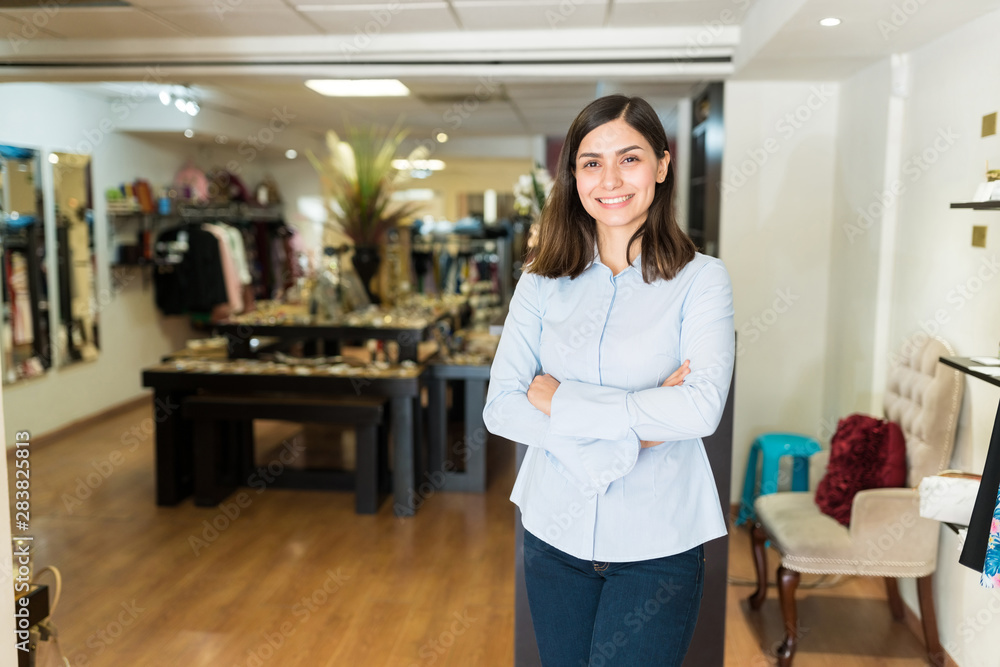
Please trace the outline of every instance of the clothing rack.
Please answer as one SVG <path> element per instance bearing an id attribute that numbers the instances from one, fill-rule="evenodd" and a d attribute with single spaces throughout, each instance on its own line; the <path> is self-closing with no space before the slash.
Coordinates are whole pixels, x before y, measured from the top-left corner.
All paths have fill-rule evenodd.
<path id="1" fill-rule="evenodd" d="M 480 281 L 488 280 L 494 283 L 492 290 L 504 302 L 511 294 L 512 276 L 510 258 L 510 244 L 508 238 L 478 238 L 456 235 L 451 235 L 445 238 L 417 239 L 411 247 L 414 283 L 422 292 L 459 293 L 470 263 L 476 263 Z"/>
<path id="2" fill-rule="evenodd" d="M 33 337 L 31 345 L 33 355 L 39 359 L 43 367 L 47 369 L 51 364 L 51 350 L 47 307 L 43 305 L 48 303 L 45 280 L 43 269 L 45 248 L 44 229 L 40 218 L 26 225 L 13 226 L 5 223 L 0 223 L 0 257 L 3 261 L 0 267 L 0 287 L 2 287 L 2 300 L 8 309 L 12 309 L 7 274 L 7 252 L 16 252 L 25 256 L 28 290 L 30 301 L 30 318 L 32 325 Z"/>

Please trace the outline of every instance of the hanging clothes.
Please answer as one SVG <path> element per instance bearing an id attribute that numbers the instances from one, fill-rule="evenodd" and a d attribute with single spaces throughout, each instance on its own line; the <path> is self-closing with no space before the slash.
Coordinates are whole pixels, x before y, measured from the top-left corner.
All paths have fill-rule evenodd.
<path id="1" fill-rule="evenodd" d="M 256 263 L 259 269 L 260 280 L 255 295 L 257 299 L 273 299 L 275 288 L 275 281 L 271 258 L 271 244 L 269 238 L 268 224 L 261 222 L 255 222 L 253 232 Z"/>
<path id="2" fill-rule="evenodd" d="M 34 342 L 34 332 L 31 311 L 31 302 L 28 281 L 28 267 L 26 257 L 20 252 L 9 252 L 8 280 L 11 308 L 13 341 L 15 345 L 28 344 Z"/>
<path id="3" fill-rule="evenodd" d="M 252 282 L 248 264 L 244 239 L 242 234 L 239 229 L 231 225 L 225 224 L 220 224 L 219 227 L 228 234 L 228 238 L 233 260 L 236 266 L 241 284 L 248 285 Z"/>
<path id="4" fill-rule="evenodd" d="M 988 538 L 981 583 L 984 588 L 1000 588 L 1000 494 L 999 492 L 993 514 Z"/>
<path id="5" fill-rule="evenodd" d="M 158 307 L 165 315 L 193 313 L 208 313 L 220 303 L 228 303 L 228 297 L 222 265 L 219 240 L 210 232 L 202 229 L 197 224 L 164 230 L 159 234 L 155 245 L 157 266 L 154 276 L 155 301 Z"/>
<path id="6" fill-rule="evenodd" d="M 228 233 L 219 225 L 207 223 L 202 225 L 202 229 L 211 233 L 218 240 L 220 257 L 228 303 L 231 316 L 243 312 L 242 283 L 233 257 Z"/>
<path id="7" fill-rule="evenodd" d="M 997 500 L 1000 493 L 1000 408 L 998 408 L 990 443 L 977 497 L 969 523 L 967 534 L 959 560 L 960 563 L 980 573 L 985 573 L 986 559 L 995 519 Z"/>

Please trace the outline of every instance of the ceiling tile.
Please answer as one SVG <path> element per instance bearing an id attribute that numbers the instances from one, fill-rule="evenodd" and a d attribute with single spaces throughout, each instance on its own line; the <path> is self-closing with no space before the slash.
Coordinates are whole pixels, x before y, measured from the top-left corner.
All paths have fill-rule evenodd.
<path id="1" fill-rule="evenodd" d="M 609 27 L 631 27 L 657 25 L 691 26 L 696 25 L 708 26 L 721 25 L 741 25 L 746 8 L 741 8 L 742 3 L 729 0 L 617 0 L 613 6 L 610 18 L 608 23 Z"/>
<path id="2" fill-rule="evenodd" d="M 398 3 L 398 11 L 391 13 L 385 4 L 374 5 L 371 9 L 362 9 L 362 5 L 352 4 L 344 7 L 338 6 L 336 11 L 324 11 L 302 10 L 303 14 L 313 21 L 329 34 L 364 35 L 375 35 L 384 33 L 435 32 L 457 30 L 458 26 L 444 2 Z"/>
<path id="3" fill-rule="evenodd" d="M 603 26 L 607 4 L 605 0 L 451 0 L 465 28 L 471 30 L 502 30 L 509 29 L 524 30 L 537 29 L 542 30 L 562 28 L 594 28 Z"/>
<path id="4" fill-rule="evenodd" d="M 250 8 L 289 8 L 283 0 L 128 0 L 131 5 L 153 10 L 168 10 L 188 8 L 194 8 L 226 14 L 232 11 Z"/>
<path id="5" fill-rule="evenodd" d="M 83 8 L 58 8 L 49 15 L 46 28 L 69 38 L 94 40 L 113 39 L 177 37 L 184 34 L 143 12 L 129 7 Z M 7 10 L 6 15 L 27 20 L 31 20 L 38 10 Z"/>
<path id="6" fill-rule="evenodd" d="M 26 15 L 16 16 L 9 14 L 0 14 L 0 33 L 16 53 L 22 43 L 20 40 L 51 39 L 61 37 L 54 33 L 45 28 L 38 25 L 47 26 L 48 22 L 32 21 L 30 19 L 34 11 Z"/>
<path id="7" fill-rule="evenodd" d="M 285 35 L 313 35 L 319 33 L 318 29 L 296 12 L 285 6 L 276 7 L 256 6 L 242 6 L 226 11 L 217 11 L 211 7 L 150 10 L 159 16 L 200 37 L 280 36 Z"/>

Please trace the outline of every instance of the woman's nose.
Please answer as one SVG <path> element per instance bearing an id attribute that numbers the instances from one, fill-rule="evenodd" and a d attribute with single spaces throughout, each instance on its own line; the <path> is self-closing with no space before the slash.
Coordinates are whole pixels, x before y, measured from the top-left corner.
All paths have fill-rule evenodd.
<path id="1" fill-rule="evenodd" d="M 602 185 L 607 189 L 614 189 L 621 184 L 620 174 L 617 168 L 617 165 L 610 165 L 604 168 L 604 172 L 602 175 Z"/>

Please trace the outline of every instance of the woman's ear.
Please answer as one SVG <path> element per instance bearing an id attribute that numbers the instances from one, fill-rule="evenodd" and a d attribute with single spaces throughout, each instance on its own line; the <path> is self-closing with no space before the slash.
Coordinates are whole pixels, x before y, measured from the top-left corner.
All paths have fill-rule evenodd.
<path id="1" fill-rule="evenodd" d="M 658 162 L 657 176 L 656 177 L 657 183 L 663 183 L 666 178 L 671 157 L 669 151 L 664 150 L 664 155 Z"/>

